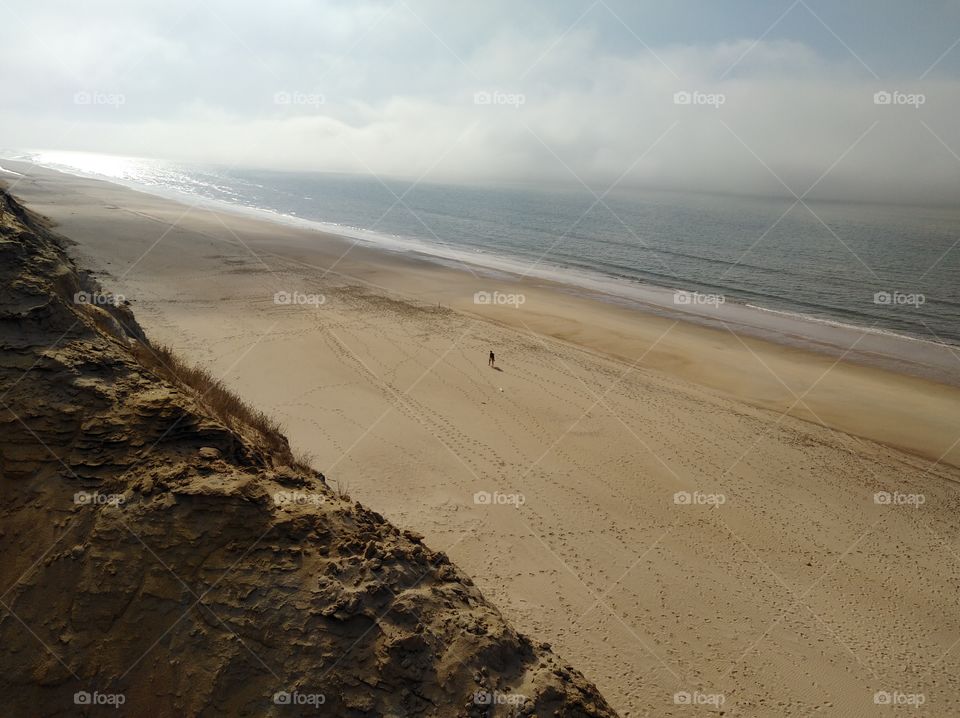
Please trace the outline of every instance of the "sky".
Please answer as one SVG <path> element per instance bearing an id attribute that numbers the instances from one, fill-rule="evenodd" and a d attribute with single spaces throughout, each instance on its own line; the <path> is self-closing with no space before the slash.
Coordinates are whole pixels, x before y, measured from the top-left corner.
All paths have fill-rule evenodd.
<path id="1" fill-rule="evenodd" d="M 432 181 L 584 185 L 599 193 L 633 187 L 737 193 L 848 201 L 957 204 L 960 192 L 960 0 L 658 0 L 486 0 L 480 4 L 456 0 L 272 0 L 268 3 L 218 0 L 112 1 L 0 0 L 5 17 L 0 28 L 0 148 L 90 151 L 247 167 L 364 173 Z"/>

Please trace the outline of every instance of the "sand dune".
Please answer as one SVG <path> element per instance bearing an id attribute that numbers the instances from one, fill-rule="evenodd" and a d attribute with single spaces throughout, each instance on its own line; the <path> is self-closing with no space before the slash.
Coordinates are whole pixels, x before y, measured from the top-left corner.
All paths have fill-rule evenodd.
<path id="1" fill-rule="evenodd" d="M 596 689 L 540 645 L 517 633 L 445 555 L 425 548 L 419 535 L 398 530 L 380 516 L 330 489 L 322 475 L 302 465 L 269 422 L 146 338 L 129 309 L 65 259 L 58 240 L 0 192 L 0 308 L 0 479 L 5 497 L 0 545 L 2 592 L 0 679 L 4 715 L 257 716 L 293 715 L 370 716 L 613 716 Z"/>
<path id="2" fill-rule="evenodd" d="M 593 681 L 622 715 L 692 715 L 694 707 L 745 716 L 874 715 L 891 708 L 883 701 L 923 700 L 922 714 L 951 715 L 960 711 L 960 622 L 954 610 L 960 573 L 956 389 L 814 355 L 601 307 L 571 320 L 575 300 L 532 285 L 524 310 L 498 309 L 483 316 L 450 290 L 457 282 L 474 292 L 477 280 L 448 271 L 436 281 L 441 307 L 423 289 L 440 274 L 409 259 L 373 260 L 365 249 L 338 260 L 344 245 L 321 245 L 305 232 L 182 206 L 96 183 L 47 175 L 16 190 L 59 223 L 86 262 L 103 270 L 105 285 L 128 296 L 146 330 L 222 376 L 243 397 L 283 421 L 294 446 L 312 452 L 315 466 L 361 501 L 400 526 L 421 532 L 432 549 L 447 552 L 520 630 L 544 641 Z M 323 295 L 323 303 L 275 303 L 276 292 Z M 492 347 L 502 372 L 485 366 Z"/>

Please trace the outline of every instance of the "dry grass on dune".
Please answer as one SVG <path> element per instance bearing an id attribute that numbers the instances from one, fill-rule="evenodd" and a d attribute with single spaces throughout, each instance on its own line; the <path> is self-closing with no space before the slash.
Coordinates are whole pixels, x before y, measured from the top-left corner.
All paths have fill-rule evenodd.
<path id="1" fill-rule="evenodd" d="M 253 429 L 262 439 L 266 448 L 294 468 L 309 471 L 312 458 L 309 454 L 292 451 L 279 422 L 253 407 L 227 388 L 225 384 L 204 368 L 188 364 L 166 345 L 144 345 L 137 343 L 132 349 L 140 362 L 170 381 L 187 387 L 196 392 L 198 400 L 218 419 L 233 429 L 243 426 Z"/>

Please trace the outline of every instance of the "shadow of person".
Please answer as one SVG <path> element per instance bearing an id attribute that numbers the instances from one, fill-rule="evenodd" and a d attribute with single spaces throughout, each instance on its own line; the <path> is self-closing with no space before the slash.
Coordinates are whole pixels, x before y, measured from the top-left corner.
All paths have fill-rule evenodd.
<path id="1" fill-rule="evenodd" d="M 503 372 L 503 369 L 495 366 L 496 367 L 493 367 L 495 371 L 502 372 Z"/>

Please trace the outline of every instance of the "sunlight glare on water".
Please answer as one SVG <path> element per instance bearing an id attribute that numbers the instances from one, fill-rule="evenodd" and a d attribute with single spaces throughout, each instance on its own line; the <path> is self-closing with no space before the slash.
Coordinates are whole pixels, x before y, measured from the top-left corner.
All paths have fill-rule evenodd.
<path id="1" fill-rule="evenodd" d="M 41 151 L 35 156 L 34 161 L 41 165 L 69 167 L 81 172 L 117 179 L 134 179 L 141 175 L 144 167 L 150 161 L 138 158 L 69 151 Z"/>

